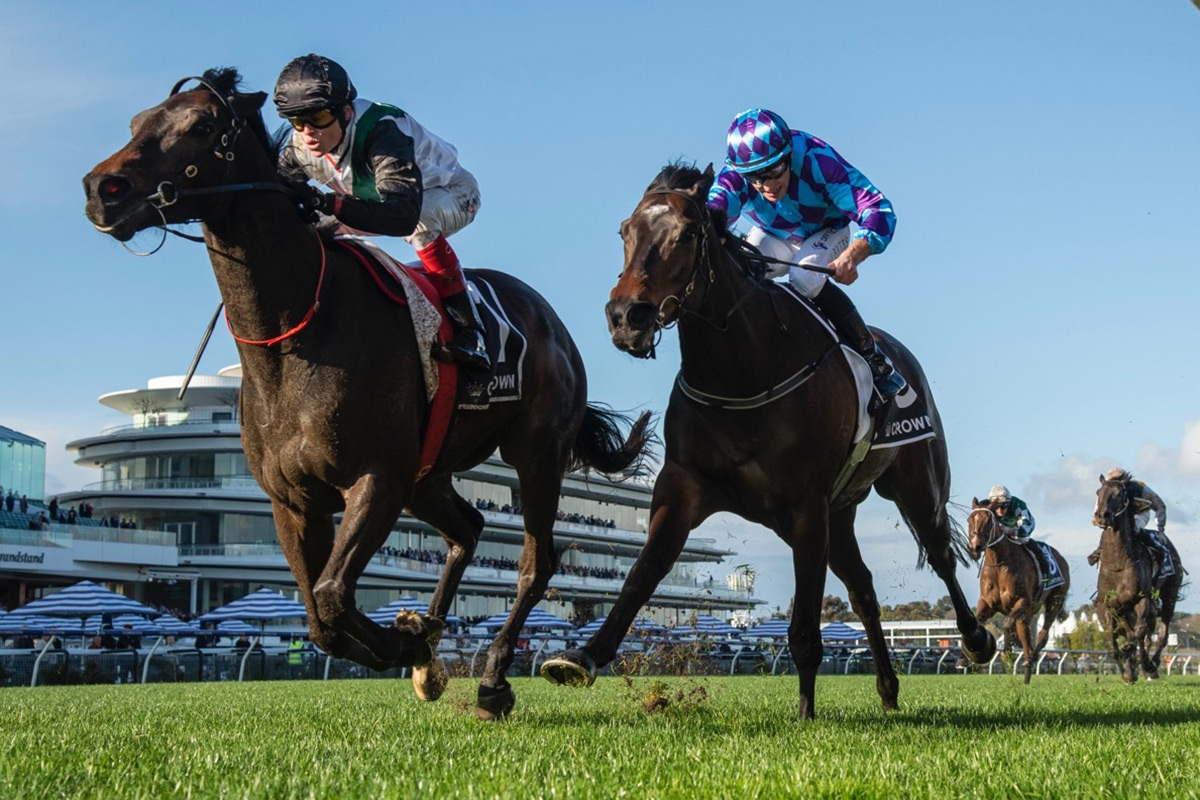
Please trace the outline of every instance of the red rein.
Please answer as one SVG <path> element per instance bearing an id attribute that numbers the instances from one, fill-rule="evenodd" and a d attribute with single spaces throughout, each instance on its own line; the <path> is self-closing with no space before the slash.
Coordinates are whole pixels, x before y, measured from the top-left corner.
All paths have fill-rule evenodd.
<path id="1" fill-rule="evenodd" d="M 320 306 L 320 296 L 326 269 L 326 252 L 324 244 L 314 227 L 313 232 L 317 239 L 321 253 L 321 265 L 313 304 L 304 317 L 296 326 L 274 338 L 259 340 L 253 340 L 241 338 L 234 333 L 226 311 L 226 323 L 232 337 L 238 342 L 242 344 L 270 347 L 296 335 L 308 325 Z"/>

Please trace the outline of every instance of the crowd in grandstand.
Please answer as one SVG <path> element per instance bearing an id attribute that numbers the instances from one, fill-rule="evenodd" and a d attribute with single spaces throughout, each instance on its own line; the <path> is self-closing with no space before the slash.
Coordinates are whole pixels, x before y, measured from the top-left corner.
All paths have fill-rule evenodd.
<path id="1" fill-rule="evenodd" d="M 399 548 L 385 546 L 379 549 L 379 554 L 387 558 L 400 558 L 427 563 L 444 564 L 446 560 L 446 553 L 436 550 L 420 550 L 413 548 Z M 626 572 L 614 568 L 587 566 L 579 566 L 560 563 L 557 568 L 556 574 L 617 580 L 625 578 Z M 472 566 L 514 571 L 519 568 L 519 562 L 512 558 L 492 556 L 475 556 L 471 562 Z"/>
<path id="2" fill-rule="evenodd" d="M 568 513 L 558 509 L 555 516 L 558 520 L 580 524 L 584 524 L 599 527 L 616 528 L 615 520 L 609 519 L 604 519 L 591 515 L 584 515 L 576 513 Z M 523 512 L 520 505 L 515 506 L 508 504 L 498 504 L 490 500 L 477 499 L 475 505 L 480 510 L 519 515 Z"/>

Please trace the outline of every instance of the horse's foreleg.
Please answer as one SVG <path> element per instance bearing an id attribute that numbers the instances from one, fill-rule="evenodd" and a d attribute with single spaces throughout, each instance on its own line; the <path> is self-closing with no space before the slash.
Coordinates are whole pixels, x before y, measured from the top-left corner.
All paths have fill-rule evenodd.
<path id="1" fill-rule="evenodd" d="M 829 542 L 829 524 L 828 509 L 823 505 L 807 510 L 794 521 L 791 530 L 782 532 L 792 549 L 795 584 L 792 619 L 788 632 L 789 647 L 799 675 L 799 716 L 803 721 L 815 718 L 815 679 L 824 654 L 820 633 L 820 613 L 825 584 Z"/>
<path id="2" fill-rule="evenodd" d="M 418 484 L 409 509 L 414 516 L 434 526 L 447 543 L 446 559 L 429 608 L 428 615 L 444 622 L 466 569 L 472 561 L 484 522 L 482 514 L 454 491 L 449 475 L 428 477 Z M 441 696 L 448 682 L 448 675 L 441 661 L 436 654 L 436 647 L 441 638 L 439 633 L 427 638 L 434 653 L 428 665 L 413 668 L 412 680 L 416 694 L 424 700 L 436 700 Z"/>
<path id="3" fill-rule="evenodd" d="M 596 670 L 613 661 L 621 643 L 639 611 L 675 563 L 691 530 L 701 523 L 710 513 L 706 503 L 704 487 L 688 472 L 673 462 L 667 462 L 656 481 L 651 506 L 651 516 L 647 540 L 627 576 L 619 596 L 601 628 L 583 647 L 566 652 L 544 664 L 540 674 L 557 684 L 590 685 L 594 679 Z"/>
<path id="4" fill-rule="evenodd" d="M 954 532 L 945 507 L 949 483 L 947 458 L 944 443 L 937 439 L 901 448 L 894 463 L 875 485 L 881 496 L 894 501 L 912 527 L 925 550 L 928 562 L 945 586 L 954 608 L 957 626 L 962 636 L 963 651 L 972 662 L 978 664 L 989 663 L 995 653 L 996 643 L 991 633 L 978 622 L 957 580 L 955 572 Z"/>
<path id="5" fill-rule="evenodd" d="M 836 577 L 846 586 L 850 601 L 855 613 L 864 625 L 876 670 L 877 690 L 885 710 L 897 709 L 898 683 L 880 621 L 880 613 L 871 573 L 863 561 L 854 533 L 853 525 L 857 508 L 852 506 L 833 513 L 830 519 L 829 550 L 829 564 Z"/>
<path id="6" fill-rule="evenodd" d="M 346 510 L 329 559 L 313 590 L 317 614 L 321 622 L 361 645 L 369 657 L 358 662 L 375 670 L 399 666 L 425 665 L 432 652 L 426 637 L 431 633 L 415 615 L 407 630 L 378 625 L 356 608 L 355 597 L 357 582 L 370 560 L 377 555 L 407 499 L 408 491 L 399 491 L 396 486 L 384 483 L 377 475 L 369 474 L 359 479 L 346 495 Z"/>
<path id="7" fill-rule="evenodd" d="M 1024 663 L 1024 681 L 1027 685 L 1031 681 L 1035 656 L 1034 650 L 1032 645 L 1031 626 L 1032 608 L 1022 599 L 1017 605 L 1023 605 L 1020 610 L 1020 614 L 1015 623 L 1016 633 L 1022 648 L 1022 656 Z"/>
<path id="8" fill-rule="evenodd" d="M 512 662 L 516 644 L 528 615 L 543 597 L 557 566 L 557 555 L 553 548 L 553 529 L 561 486 L 562 462 L 554 461 L 539 469 L 527 469 L 520 471 L 522 510 L 525 528 L 524 545 L 518 568 L 519 573 L 515 601 L 507 619 L 490 646 L 478 693 L 477 715 L 484 720 L 495 720 L 508 716 L 515 704 L 515 697 L 505 675 Z"/>

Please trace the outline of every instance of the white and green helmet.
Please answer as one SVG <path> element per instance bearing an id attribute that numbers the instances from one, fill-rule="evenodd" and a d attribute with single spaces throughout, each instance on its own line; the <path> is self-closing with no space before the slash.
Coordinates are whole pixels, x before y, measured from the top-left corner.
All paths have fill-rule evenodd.
<path id="1" fill-rule="evenodd" d="M 1003 485 L 994 485 L 989 492 L 989 501 L 995 502 L 1008 503 L 1011 499 L 1011 495 L 1007 487 Z"/>

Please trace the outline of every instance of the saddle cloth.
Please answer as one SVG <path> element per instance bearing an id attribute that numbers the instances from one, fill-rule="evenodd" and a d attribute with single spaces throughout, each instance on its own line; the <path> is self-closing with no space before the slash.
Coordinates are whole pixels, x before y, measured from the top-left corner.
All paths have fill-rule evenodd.
<path id="1" fill-rule="evenodd" d="M 485 410 L 493 403 L 517 401 L 522 398 L 523 364 L 528 345 L 526 337 L 513 323 L 493 286 L 484 278 L 476 277 L 466 283 L 484 325 L 486 347 L 492 362 L 492 372 L 486 376 L 476 376 L 465 371 L 459 373 L 462 384 L 458 398 L 458 408 L 462 410 Z"/>
<path id="2" fill-rule="evenodd" d="M 870 449 L 892 448 L 936 437 L 936 432 L 924 401 L 911 381 L 907 381 L 906 388 L 884 407 L 876 418 Z M 840 349 L 854 377 L 856 387 L 857 421 L 854 443 L 857 444 L 872 431 L 870 405 L 874 390 L 873 378 L 868 364 L 857 351 L 842 342 Z M 836 330 L 813 304 L 787 283 L 779 285 L 823 325 L 833 340 L 842 341 Z"/>
<path id="3" fill-rule="evenodd" d="M 527 338 L 512 322 L 494 288 L 486 279 L 476 278 L 465 282 L 485 329 L 485 344 L 493 365 L 492 370 L 486 377 L 460 370 L 457 408 L 464 410 L 485 410 L 493 403 L 516 401 L 521 399 L 523 376 L 523 362 L 527 349 Z M 372 241 L 358 236 L 346 235 L 335 238 L 347 240 L 372 255 L 388 274 L 404 291 L 414 326 L 428 398 L 431 402 L 438 388 L 438 367 L 431 355 L 442 320 L 441 312 L 416 285 L 412 272 L 425 275 L 421 264 L 402 264 Z"/>
<path id="4" fill-rule="evenodd" d="M 1039 577 L 1039 585 L 1042 591 L 1047 591 L 1062 586 L 1065 582 L 1065 577 L 1060 571 L 1056 560 L 1049 546 L 1045 542 L 1031 539 L 1023 545 L 1029 550 L 1035 564 Z"/>

